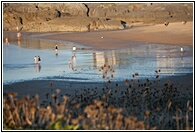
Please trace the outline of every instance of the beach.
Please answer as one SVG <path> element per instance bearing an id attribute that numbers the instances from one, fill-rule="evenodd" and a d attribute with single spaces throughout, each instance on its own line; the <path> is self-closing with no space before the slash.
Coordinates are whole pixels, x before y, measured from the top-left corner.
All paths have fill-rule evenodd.
<path id="1" fill-rule="evenodd" d="M 85 32 L 81 32 L 61 33 L 62 32 L 56 33 L 40 33 L 34 35 L 32 34 L 29 36 L 38 38 L 56 40 L 63 40 L 75 42 L 83 45 L 92 47 L 94 49 L 98 49 L 102 50 L 107 49 L 128 48 L 131 44 L 131 46 L 136 45 L 139 43 L 144 43 L 149 44 L 147 43 L 168 44 L 175 44 L 180 45 L 193 46 L 193 22 L 188 22 L 185 24 L 180 23 L 182 22 L 177 22 L 173 23 L 170 23 L 167 27 L 163 24 L 149 25 L 145 26 L 136 24 L 132 28 L 123 30 L 109 31 L 105 31 Z"/>
<path id="2" fill-rule="evenodd" d="M 18 94 L 17 98 L 21 98 L 28 95 L 31 97 L 35 96 L 36 94 L 40 94 L 40 99 L 45 100 L 46 96 L 47 93 L 51 93 L 51 89 L 53 94 L 57 92 L 55 92 L 56 88 L 61 90 L 60 94 L 69 96 L 68 95 L 72 96 L 76 95 L 76 91 L 80 91 L 83 89 L 93 89 L 98 88 L 98 90 L 101 90 L 102 88 L 106 88 L 107 86 L 112 89 L 118 88 L 119 90 L 123 90 L 124 92 L 127 87 L 126 83 L 124 81 L 116 82 L 112 82 L 109 84 L 106 82 L 94 82 L 96 83 L 88 82 L 67 81 L 43 80 L 36 80 L 32 81 L 28 81 L 16 83 L 14 83 L 10 85 L 4 85 L 4 93 L 11 92 L 15 92 Z M 170 81 L 177 89 L 178 87 L 178 91 L 188 99 L 192 97 L 193 95 L 193 74 L 187 74 L 189 75 L 181 76 L 175 76 L 167 78 L 162 78 L 157 84 L 157 81 L 155 77 L 154 80 L 151 80 L 152 84 L 151 87 L 154 88 L 164 88 L 164 84 L 168 81 Z M 138 84 L 136 79 L 135 82 L 131 82 L 131 79 L 129 79 L 130 83 L 132 86 L 132 88 L 139 88 L 137 89 L 145 88 L 145 86 L 141 87 L 138 87 Z M 141 84 L 147 82 L 144 80 L 140 80 Z M 53 84 L 52 86 L 49 84 Z M 115 85 L 118 84 L 118 86 Z"/>
<path id="3" fill-rule="evenodd" d="M 180 22 L 170 23 L 167 27 L 163 24 L 152 25 L 142 26 L 134 26 L 129 29 L 110 31 L 81 32 L 67 32 L 35 33 L 22 33 L 24 37 L 40 39 L 56 40 L 61 41 L 68 41 L 83 45 L 88 47 L 92 50 L 107 50 L 127 48 L 136 46 L 140 43 L 147 44 L 166 44 L 175 45 L 184 46 L 188 46 L 193 47 L 193 22 L 187 22 L 185 25 Z M 149 81 L 149 85 L 147 85 L 147 79 L 140 80 L 140 76 L 133 78 L 130 75 L 130 79 L 125 78 L 120 81 L 110 82 L 106 81 L 102 82 L 60 81 L 51 79 L 49 80 L 36 80 L 21 82 L 5 85 L 3 85 L 3 92 L 5 96 L 9 92 L 14 92 L 18 93 L 17 98 L 21 98 L 26 95 L 28 95 L 32 98 L 34 98 L 36 94 L 39 94 L 41 102 L 42 101 L 46 100 L 47 93 L 52 95 L 52 93 L 56 93 L 56 89 L 60 89 L 60 95 L 65 95 L 71 97 L 73 97 L 79 94 L 85 90 L 92 89 L 92 91 L 96 90 L 102 94 L 103 88 L 114 93 L 117 89 L 119 92 L 115 95 L 120 97 L 122 93 L 120 91 L 126 92 L 127 88 L 140 91 L 147 88 L 151 88 L 153 93 L 159 90 L 164 90 L 167 85 L 174 89 L 177 93 L 174 97 L 177 99 L 183 99 L 183 104 L 189 100 L 191 101 L 191 106 L 193 103 L 193 97 L 194 93 L 193 88 L 194 83 L 193 82 L 194 79 L 193 74 L 183 74 L 185 75 L 177 76 L 161 77 L 161 74 L 159 78 L 155 77 Z M 193 51 L 190 51 L 187 56 L 193 55 Z M 163 96 L 162 92 L 158 92 L 158 96 Z M 180 54 L 175 55 L 180 57 Z M 156 99 L 157 95 L 153 98 Z M 171 98 L 172 100 L 176 102 L 175 100 Z"/>
<path id="4" fill-rule="evenodd" d="M 92 49 L 99 50 L 118 49 L 123 48 L 127 48 L 131 46 L 133 47 L 138 45 L 138 43 L 149 44 L 153 43 L 156 44 L 173 44 L 181 46 L 193 46 L 193 23 L 188 21 L 185 25 L 180 22 L 176 22 L 178 23 L 172 23 L 167 26 L 163 25 L 165 24 L 160 24 L 148 26 L 142 26 L 134 27 L 130 29 L 121 30 L 113 31 L 105 31 L 89 32 L 85 32 L 79 33 L 81 32 L 61 33 L 35 33 L 37 34 L 29 33 L 24 33 L 24 36 L 27 37 L 42 39 L 69 41 L 90 47 Z"/>

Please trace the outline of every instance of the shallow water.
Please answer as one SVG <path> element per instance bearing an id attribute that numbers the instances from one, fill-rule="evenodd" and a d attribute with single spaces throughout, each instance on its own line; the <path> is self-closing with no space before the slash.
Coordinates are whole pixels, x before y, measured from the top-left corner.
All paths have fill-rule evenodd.
<path id="1" fill-rule="evenodd" d="M 184 46 L 185 52 L 183 55 L 180 51 L 180 45 L 147 44 L 139 44 L 136 46 L 124 49 L 109 50 L 101 51 L 97 51 L 87 47 L 69 42 L 58 41 L 40 40 L 36 40 L 26 38 L 19 41 L 15 38 L 9 37 L 10 44 L 8 45 L 4 43 L 3 46 L 3 83 L 6 84 L 22 81 L 36 79 L 57 80 L 70 81 L 74 81 L 95 82 L 106 81 L 106 79 L 102 79 L 102 75 L 103 71 L 100 71 L 101 66 L 105 64 L 110 65 L 115 72 L 108 72 L 106 76 L 112 81 L 123 81 L 126 79 L 131 79 L 133 74 L 137 72 L 140 75 L 136 78 L 155 78 L 156 76 L 155 70 L 162 70 L 159 74 L 161 79 L 161 77 L 176 75 L 182 75 L 190 73 L 193 73 L 193 57 L 192 53 L 193 51 L 192 47 Z M 41 57 L 41 64 L 34 64 L 33 60 L 34 56 L 39 56 Z M 54 46 L 57 44 L 59 48 L 58 53 L 58 57 L 55 53 Z M 75 55 L 76 59 L 72 60 L 73 68 L 72 70 L 72 65 L 69 65 L 69 60 Z M 71 48 L 75 45 L 78 50 L 74 53 Z M 111 78 L 111 74 L 115 75 Z"/>

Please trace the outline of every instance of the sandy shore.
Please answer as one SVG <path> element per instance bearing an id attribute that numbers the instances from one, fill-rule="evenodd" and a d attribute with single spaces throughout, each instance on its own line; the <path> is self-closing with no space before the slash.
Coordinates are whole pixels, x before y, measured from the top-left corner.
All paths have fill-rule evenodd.
<path id="1" fill-rule="evenodd" d="M 177 22 L 175 23 L 170 23 L 167 27 L 163 24 L 152 25 L 148 26 L 133 26 L 132 28 L 124 30 L 111 31 L 107 31 L 85 32 L 79 33 L 74 32 L 70 33 L 45 33 L 31 34 L 30 37 L 42 38 L 46 39 L 59 40 L 64 40 L 78 43 L 87 46 L 89 46 L 95 49 L 108 49 L 125 48 L 129 47 L 133 45 L 137 45 L 137 43 L 152 43 L 165 44 L 169 44 L 193 46 L 193 22 L 188 22 L 185 24 L 180 23 L 182 22 Z"/>
<path id="2" fill-rule="evenodd" d="M 138 84 L 142 84 L 146 83 L 146 80 L 140 80 L 140 83 L 137 82 L 139 81 L 135 79 L 133 83 L 130 78 L 129 81 L 129 85 L 127 85 L 124 81 L 114 82 L 109 83 L 111 84 L 107 84 L 104 82 L 100 82 L 95 83 L 87 82 L 79 82 L 65 81 L 45 80 L 37 80 L 29 81 L 14 83 L 9 85 L 5 85 L 3 86 L 3 90 L 4 94 L 8 92 L 15 92 L 18 94 L 18 98 L 29 95 L 31 97 L 35 96 L 35 94 L 39 94 L 41 99 L 45 101 L 46 95 L 47 93 L 52 94 L 52 93 L 56 93 L 56 89 L 60 89 L 61 90 L 60 94 L 63 95 L 71 96 L 76 95 L 76 91 L 81 91 L 85 89 L 93 89 L 97 88 L 98 91 L 101 91 L 103 87 L 104 88 L 108 87 L 114 91 L 115 89 L 123 91 L 125 91 L 128 86 L 131 85 L 131 88 L 140 89 L 144 89 L 145 87 L 146 86 L 142 86 L 138 87 Z M 167 78 L 161 78 L 159 82 L 155 79 L 154 80 L 150 80 L 151 84 L 150 87 L 153 89 L 163 89 L 165 84 L 168 81 L 170 81 L 170 84 L 173 84 L 173 87 L 178 89 L 177 90 L 180 92 L 181 96 L 185 97 L 188 99 L 192 99 L 193 97 L 193 74 L 186 74 L 188 75 L 180 76 L 171 76 Z M 52 86 L 49 85 L 52 83 Z"/>
<path id="3" fill-rule="evenodd" d="M 92 98 L 100 99 L 104 96 L 109 98 L 108 104 L 112 104 L 117 107 L 121 107 L 131 115 L 129 108 L 130 109 L 135 111 L 133 115 L 135 117 L 139 120 L 142 120 L 144 115 L 142 115 L 145 109 L 150 109 L 152 115 L 148 118 L 152 120 L 152 126 L 157 124 L 159 129 L 176 129 L 175 122 L 173 119 L 176 107 L 180 108 L 182 112 L 186 112 L 187 101 L 190 101 L 190 106 L 193 107 L 193 96 L 194 92 L 193 87 L 193 73 L 181 76 L 172 76 L 163 78 L 161 74 L 159 79 L 154 78 L 149 81 L 146 79 L 141 80 L 139 76 L 131 82 L 131 78 L 125 83 L 126 78 L 121 81 L 108 83 L 102 82 L 75 82 L 67 81 L 45 80 L 34 80 L 15 83 L 7 85 L 3 85 L 3 96 L 6 96 L 6 93 L 11 92 L 16 92 L 18 98 L 29 95 L 30 98 L 34 98 L 38 93 L 42 106 L 48 106 L 53 96 L 57 95 L 59 101 L 63 98 L 63 94 L 69 97 L 71 102 L 76 100 L 82 105 L 91 103 Z M 38 38 L 42 39 L 63 40 L 74 42 L 87 46 L 89 46 L 93 49 L 100 50 L 124 48 L 127 48 L 131 46 L 137 45 L 137 43 L 147 43 L 170 44 L 180 45 L 193 46 L 193 22 L 189 22 L 185 25 L 178 23 L 172 23 L 166 26 L 162 24 L 150 26 L 135 27 L 126 30 L 112 31 L 89 32 L 79 33 L 26 33 L 26 36 Z M 167 107 L 171 106 L 170 112 L 165 113 L 165 104 L 167 109 Z M 190 123 L 193 123 L 193 115 L 190 111 Z M 172 121 L 175 124 L 171 127 L 168 123 Z M 57 89 L 60 89 L 60 93 L 57 94 Z M 70 107 L 71 110 L 74 105 L 72 103 Z M 143 101 L 143 97 L 147 99 L 147 101 Z M 157 112 L 158 108 L 161 112 Z M 48 95 L 51 98 L 47 98 Z M 133 102 L 128 102 L 130 100 Z"/>
<path id="4" fill-rule="evenodd" d="M 94 49 L 99 49 L 97 50 L 106 49 L 111 49 L 124 48 L 129 47 L 133 45 L 137 45 L 138 42 L 149 43 L 175 44 L 193 46 L 193 22 L 188 22 L 184 25 L 180 22 L 176 23 L 170 23 L 168 27 L 163 24 L 148 26 L 133 27 L 133 28 L 125 30 L 113 31 L 87 32 L 81 33 L 43 33 L 29 34 L 28 37 L 33 37 L 45 39 L 64 40 L 75 42 L 83 45 L 92 47 Z M 44 97 L 46 93 L 51 92 L 50 81 L 27 81 L 29 82 L 24 82 L 7 85 L 3 85 L 3 92 L 5 93 L 10 91 L 17 92 L 20 96 L 29 94 L 34 95 L 38 93 Z M 96 87 L 101 88 L 106 86 L 102 83 L 91 83 L 73 82 L 69 82 L 53 81 L 53 91 L 58 88 L 61 89 L 63 94 L 69 93 L 70 94 L 74 94 L 75 90 L 79 90 L 82 88 L 94 88 Z M 173 84 L 177 85 L 181 84 L 182 92 L 186 89 L 189 89 L 192 94 L 193 88 L 193 75 L 189 74 L 190 75 L 184 76 L 170 77 Z M 163 79 L 161 85 L 156 87 L 162 87 L 167 80 L 168 79 Z M 124 82 L 121 82 L 121 87 L 126 89 Z M 110 83 L 111 86 L 115 87 L 116 83 Z"/>

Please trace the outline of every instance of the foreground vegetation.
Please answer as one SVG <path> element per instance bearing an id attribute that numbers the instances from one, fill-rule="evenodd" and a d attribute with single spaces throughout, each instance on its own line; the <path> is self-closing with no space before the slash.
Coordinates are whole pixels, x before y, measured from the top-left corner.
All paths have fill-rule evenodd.
<path id="1" fill-rule="evenodd" d="M 192 109 L 193 103 L 192 104 L 193 98 L 191 94 L 184 95 L 179 88 L 175 87 L 169 80 L 161 87 L 157 88 L 152 84 L 158 84 L 159 80 L 159 75 L 160 70 L 155 71 L 156 73 L 156 80 L 154 81 L 147 80 L 143 82 L 136 78 L 139 74 L 137 73 L 133 74 L 131 80 L 126 79 L 124 89 L 117 84 L 115 86 L 110 86 L 111 81 L 114 76 L 114 70 L 109 66 L 104 65 L 98 70 L 103 74 L 102 77 L 106 82 L 106 86 L 103 88 L 89 88 L 78 91 L 71 95 L 66 94 L 62 96 L 60 89 L 55 89 L 54 93 L 53 83 L 50 82 L 51 93 L 46 93 L 46 101 L 41 100 L 38 94 L 32 97 L 28 96 L 18 99 L 17 94 L 11 92 L 4 96 L 3 101 L 3 129 L 6 130 L 193 130 L 193 113 Z"/>
<path id="2" fill-rule="evenodd" d="M 115 89 L 110 89 L 109 87 L 103 88 L 99 93 L 97 88 L 91 89 L 82 89 L 81 92 L 76 92 L 75 95 L 71 96 L 60 95 L 60 90 L 56 88 L 56 93 L 52 94 L 46 94 L 47 101 L 41 101 L 38 94 L 34 97 L 31 98 L 27 96 L 20 99 L 15 98 L 17 94 L 15 93 L 8 93 L 6 97 L 3 98 L 3 130 L 14 130 L 12 129 L 21 130 L 33 130 L 37 129 L 46 130 L 50 129 L 53 130 L 103 130 L 101 129 L 110 130 L 192 130 L 193 124 L 193 114 L 190 101 L 185 98 L 179 97 L 181 98 L 176 97 L 177 92 L 169 87 L 161 89 L 165 95 L 161 96 L 156 92 L 152 93 L 153 90 L 149 87 L 137 89 L 130 89 L 131 85 L 124 91 Z"/>

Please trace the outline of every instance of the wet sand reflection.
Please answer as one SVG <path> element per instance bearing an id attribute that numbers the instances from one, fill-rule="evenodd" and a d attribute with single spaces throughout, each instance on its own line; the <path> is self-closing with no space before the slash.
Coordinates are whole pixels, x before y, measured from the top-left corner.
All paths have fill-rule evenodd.
<path id="1" fill-rule="evenodd" d="M 136 72 L 140 73 L 140 77 L 155 77 L 154 70 L 162 69 L 160 74 L 165 75 L 181 74 L 194 72 L 192 66 L 193 62 L 192 51 L 193 53 L 192 47 L 185 46 L 184 48 L 185 52 L 181 53 L 180 46 L 176 45 L 150 44 L 140 44 L 137 46 L 124 49 L 108 50 L 101 51 L 91 50 L 80 45 L 77 46 L 77 51 L 73 52 L 72 48 L 75 44 L 70 44 L 62 42 L 49 41 L 45 40 L 32 40 L 26 39 L 19 47 L 16 40 L 13 46 L 12 39 L 9 39 L 11 43 L 10 42 L 9 48 L 5 49 L 4 56 L 3 55 L 5 68 L 4 71 L 4 81 L 18 80 L 19 76 L 12 76 L 13 74 L 17 75 L 21 72 L 20 79 L 28 79 L 49 77 L 54 78 L 60 78 L 64 80 L 71 79 L 87 79 L 91 81 L 102 81 L 102 77 L 98 71 L 100 67 L 104 64 L 112 66 L 115 70 L 115 77 L 111 80 L 123 80 L 132 76 L 132 74 Z M 42 64 L 34 64 L 32 67 L 32 57 L 35 55 L 40 55 L 40 53 L 43 58 Z M 57 43 L 58 47 L 58 55 L 54 56 L 54 47 Z M 36 72 L 40 72 L 39 75 L 32 73 L 32 68 L 34 68 Z M 28 75 L 24 73 L 28 71 Z M 7 68 L 5 67 L 10 66 Z"/>

